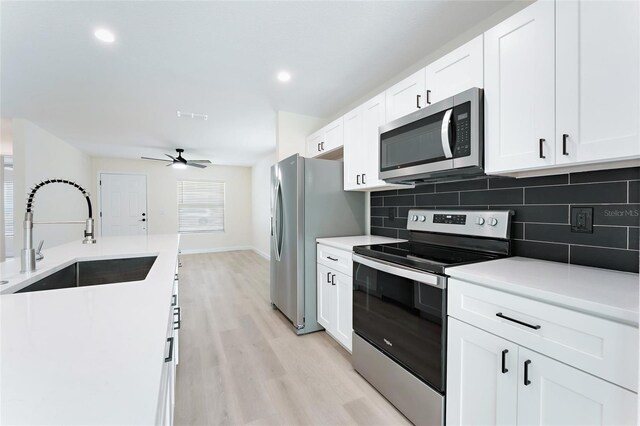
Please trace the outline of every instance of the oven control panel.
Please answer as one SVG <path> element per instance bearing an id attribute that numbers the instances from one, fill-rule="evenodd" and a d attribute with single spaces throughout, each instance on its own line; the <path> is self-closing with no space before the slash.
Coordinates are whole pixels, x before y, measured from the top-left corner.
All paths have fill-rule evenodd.
<path id="1" fill-rule="evenodd" d="M 409 211 L 407 229 L 413 231 L 435 232 L 453 234 L 507 239 L 510 235 L 510 228 L 511 218 L 514 212 L 510 210 L 478 210 L 460 211 L 438 210 L 414 209 Z"/>

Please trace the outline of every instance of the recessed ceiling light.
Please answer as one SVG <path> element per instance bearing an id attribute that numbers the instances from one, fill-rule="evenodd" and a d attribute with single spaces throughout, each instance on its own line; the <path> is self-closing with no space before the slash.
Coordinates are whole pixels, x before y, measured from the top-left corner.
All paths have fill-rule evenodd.
<path id="1" fill-rule="evenodd" d="M 291 75 L 289 72 L 285 71 L 282 71 L 278 73 L 277 77 L 279 81 L 283 82 L 287 82 L 291 79 Z"/>
<path id="2" fill-rule="evenodd" d="M 115 40 L 115 36 L 112 32 L 108 30 L 103 28 L 100 28 L 95 30 L 94 35 L 97 39 L 103 42 L 108 43 L 113 43 Z"/>

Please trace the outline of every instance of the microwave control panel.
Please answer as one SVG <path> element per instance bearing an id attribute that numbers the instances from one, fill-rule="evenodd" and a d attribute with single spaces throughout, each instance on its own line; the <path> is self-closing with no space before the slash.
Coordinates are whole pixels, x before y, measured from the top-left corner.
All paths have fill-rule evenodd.
<path id="1" fill-rule="evenodd" d="M 454 107 L 452 116 L 455 128 L 454 138 L 455 142 L 453 148 L 453 157 L 456 158 L 463 157 L 471 155 L 471 136 L 470 131 L 471 125 L 470 102 L 465 103 Z"/>

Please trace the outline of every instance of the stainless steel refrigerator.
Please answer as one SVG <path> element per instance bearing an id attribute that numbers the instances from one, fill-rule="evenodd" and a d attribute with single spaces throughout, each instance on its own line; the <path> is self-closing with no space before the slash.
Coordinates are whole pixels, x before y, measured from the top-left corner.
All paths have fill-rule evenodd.
<path id="1" fill-rule="evenodd" d="M 296 154 L 277 163 L 271 169 L 271 229 L 270 292 L 272 305 L 281 311 L 291 322 L 297 334 L 304 334 L 324 329 L 317 323 L 316 282 L 316 238 L 364 234 L 365 212 L 364 193 L 343 191 L 343 162 L 303 158 Z"/>

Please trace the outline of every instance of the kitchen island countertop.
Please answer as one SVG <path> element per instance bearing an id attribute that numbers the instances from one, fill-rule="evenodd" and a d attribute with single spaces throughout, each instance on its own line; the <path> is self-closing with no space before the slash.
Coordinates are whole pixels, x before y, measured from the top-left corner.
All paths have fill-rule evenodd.
<path id="1" fill-rule="evenodd" d="M 152 424 L 156 422 L 172 293 L 179 241 L 178 234 L 99 238 L 95 245 L 84 245 L 79 241 L 44 250 L 45 259 L 37 264 L 38 271 L 19 274 L 19 259 L 0 263 L 0 278 L 9 282 L 0 287 L 0 420 L 1 424 Z M 143 256 L 158 256 L 146 277 L 141 281 L 13 294 L 12 293 L 77 261 Z"/>

